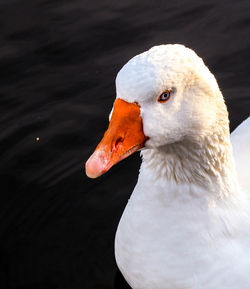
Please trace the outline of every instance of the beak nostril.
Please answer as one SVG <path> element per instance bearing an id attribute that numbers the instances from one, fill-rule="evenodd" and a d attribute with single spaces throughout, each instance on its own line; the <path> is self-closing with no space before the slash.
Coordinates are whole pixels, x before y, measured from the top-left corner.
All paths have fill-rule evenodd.
<path id="1" fill-rule="evenodd" d="M 121 143 L 123 142 L 124 138 L 120 137 L 118 137 L 115 143 L 115 147 L 116 147 Z"/>

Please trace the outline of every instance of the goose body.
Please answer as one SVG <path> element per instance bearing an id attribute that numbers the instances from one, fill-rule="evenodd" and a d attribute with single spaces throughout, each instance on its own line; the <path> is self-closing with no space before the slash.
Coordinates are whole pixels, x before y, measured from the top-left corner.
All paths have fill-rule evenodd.
<path id="1" fill-rule="evenodd" d="M 115 251 L 117 263 L 124 276 L 132 288 L 179 289 L 187 288 L 216 289 L 250 288 L 250 278 L 249 274 L 250 264 L 250 252 L 249 195 L 240 188 L 235 180 L 233 184 L 234 172 L 227 175 L 227 185 L 233 188 L 233 192 L 225 192 L 224 196 L 219 196 L 220 189 L 218 184 L 211 182 L 207 188 L 194 184 L 178 184 L 158 177 L 156 182 L 154 172 L 146 166 L 145 159 L 141 169 L 138 182 L 129 200 L 119 224 L 115 240 Z"/>
<path id="2" fill-rule="evenodd" d="M 250 117 L 232 134 L 230 141 L 228 115 L 224 100 L 214 77 L 202 61 L 192 50 L 180 45 L 161 45 L 153 48 L 131 59 L 121 70 L 116 78 L 117 98 L 110 116 L 110 125 L 101 142 L 86 164 L 86 172 L 91 177 L 97 177 L 109 169 L 114 164 L 141 148 L 142 162 L 137 184 L 128 202 L 121 219 L 115 236 L 115 253 L 117 264 L 128 283 L 135 289 L 250 289 L 250 184 L 248 166 L 250 159 Z"/>

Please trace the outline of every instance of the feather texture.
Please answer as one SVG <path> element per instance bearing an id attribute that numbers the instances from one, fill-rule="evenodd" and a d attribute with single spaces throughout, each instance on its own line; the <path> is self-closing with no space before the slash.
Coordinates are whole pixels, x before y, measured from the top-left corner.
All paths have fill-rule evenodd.
<path id="1" fill-rule="evenodd" d="M 160 45 L 133 58 L 119 72 L 116 81 L 117 97 L 129 102 L 135 102 L 140 105 L 144 132 L 149 138 L 142 153 L 142 163 L 137 184 L 125 209 L 118 227 L 115 240 L 115 253 L 118 266 L 126 279 L 133 289 L 250 289 L 250 204 L 249 200 L 250 188 L 249 174 L 250 152 L 250 117 L 232 134 L 230 141 L 228 114 L 222 94 L 214 77 L 202 60 L 192 50 L 180 45 Z M 165 104 L 157 102 L 158 96 L 166 89 L 172 90 L 170 98 Z"/>

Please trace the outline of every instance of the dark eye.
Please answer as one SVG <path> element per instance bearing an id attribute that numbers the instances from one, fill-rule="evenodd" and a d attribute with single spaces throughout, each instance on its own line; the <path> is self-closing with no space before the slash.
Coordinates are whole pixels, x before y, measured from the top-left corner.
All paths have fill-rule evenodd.
<path id="1" fill-rule="evenodd" d="M 169 100 L 171 92 L 172 91 L 168 90 L 164 92 L 158 97 L 158 101 L 161 102 L 167 102 L 165 101 Z"/>

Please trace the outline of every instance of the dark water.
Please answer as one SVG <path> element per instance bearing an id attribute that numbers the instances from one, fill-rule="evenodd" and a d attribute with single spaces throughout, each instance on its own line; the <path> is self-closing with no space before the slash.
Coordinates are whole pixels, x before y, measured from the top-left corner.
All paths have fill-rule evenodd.
<path id="1" fill-rule="evenodd" d="M 126 61 L 135 55 L 157 44 L 168 43 L 182 43 L 192 48 L 203 58 L 217 78 L 226 100 L 230 114 L 232 129 L 249 115 L 250 100 L 249 96 L 250 48 L 250 0 L 230 1 L 181 1 L 175 0 L 135 1 L 31 0 L 1 0 L 0 5 L 0 110 L 0 151 L 1 155 L 0 170 L 1 179 L 0 206 L 0 289 L 95 289 L 128 288 L 117 273 L 113 249 L 114 234 L 121 214 L 137 178 L 140 161 L 138 154 L 133 156 L 118 165 L 100 179 L 88 180 L 84 173 L 84 163 L 101 137 L 107 125 L 107 119 L 115 94 L 114 79 L 116 74 Z"/>

